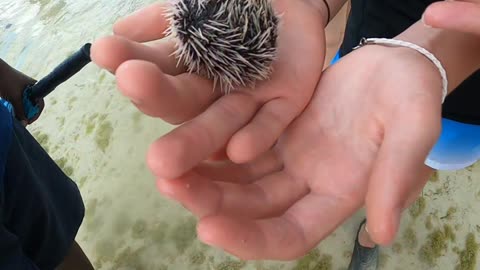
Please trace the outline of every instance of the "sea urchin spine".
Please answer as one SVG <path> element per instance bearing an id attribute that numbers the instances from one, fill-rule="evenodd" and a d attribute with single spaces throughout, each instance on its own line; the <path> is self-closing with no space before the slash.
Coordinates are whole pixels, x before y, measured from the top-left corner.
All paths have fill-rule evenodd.
<path id="1" fill-rule="evenodd" d="M 170 23 L 165 35 L 176 39 L 176 49 L 174 53 L 180 63 L 184 64 L 189 72 L 193 72 L 214 80 L 214 87 L 218 82 L 222 90 L 227 92 L 237 87 L 253 86 L 256 81 L 268 79 L 272 71 L 272 64 L 276 57 L 279 18 L 273 8 L 271 0 L 170 0 L 170 6 L 166 15 Z"/>

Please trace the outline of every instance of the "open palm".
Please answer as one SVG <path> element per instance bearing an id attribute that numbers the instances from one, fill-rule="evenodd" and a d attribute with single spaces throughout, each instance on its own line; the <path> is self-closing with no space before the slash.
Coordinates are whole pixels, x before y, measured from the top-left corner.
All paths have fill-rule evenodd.
<path id="1" fill-rule="evenodd" d="M 423 164 L 440 132 L 441 116 L 441 80 L 434 66 L 413 50 L 394 49 L 372 46 L 355 51 L 325 71 L 311 102 L 301 116 L 292 123 L 274 148 L 253 162 L 239 165 L 226 161 L 207 161 L 175 180 L 158 180 L 158 188 L 163 194 L 181 203 L 190 211 L 200 218 L 198 229 L 200 239 L 208 244 L 219 247 L 241 258 L 248 259 L 294 259 L 303 255 L 325 238 L 357 210 L 366 205 L 369 231 L 373 239 L 380 244 L 388 244 L 393 240 L 399 223 L 401 212 L 419 193 L 426 183 L 431 170 Z M 358 69 L 360 63 L 364 68 Z"/>
<path id="2" fill-rule="evenodd" d="M 256 89 L 241 89 L 227 95 L 213 91 L 213 81 L 186 72 L 185 67 L 181 66 L 177 67 L 177 60 L 170 54 L 175 50 L 173 41 L 162 41 L 164 31 L 168 26 L 164 13 L 165 4 L 154 4 L 116 23 L 114 29 L 115 35 L 101 39 L 94 43 L 92 49 L 92 59 L 98 65 L 115 73 L 121 93 L 129 97 L 142 112 L 174 124 L 183 124 L 161 138 L 152 145 L 148 159 L 150 167 L 157 176 L 165 178 L 177 177 L 203 160 L 217 153 L 227 154 L 230 159 L 238 163 L 251 161 L 272 147 L 286 128 L 304 109 L 310 100 L 323 68 L 325 49 L 324 29 L 320 12 L 309 5 L 307 1 L 294 1 L 281 0 L 273 2 L 277 12 L 282 13 L 282 20 L 279 38 L 279 53 L 271 79 L 257 84 Z M 152 44 L 143 44 L 149 41 L 156 41 Z"/>

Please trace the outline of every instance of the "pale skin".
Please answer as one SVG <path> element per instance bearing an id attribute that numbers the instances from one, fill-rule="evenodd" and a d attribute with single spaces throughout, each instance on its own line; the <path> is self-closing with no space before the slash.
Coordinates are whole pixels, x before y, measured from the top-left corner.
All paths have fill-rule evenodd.
<path id="1" fill-rule="evenodd" d="M 168 55 L 174 50 L 172 42 L 164 42 L 149 46 L 139 43 L 160 39 L 168 25 L 163 15 L 165 7 L 161 4 L 155 4 L 117 23 L 114 28 L 116 35 L 104 38 L 93 44 L 92 55 L 94 62 L 116 74 L 121 92 L 132 100 L 141 111 L 148 115 L 161 118 L 169 123 L 178 124 L 191 120 L 155 142 L 152 146 L 149 161 L 157 175 L 164 178 L 176 178 L 216 152 L 226 153 L 233 162 L 242 163 L 254 159 L 269 149 L 292 121 L 304 110 L 312 95 L 321 73 L 325 54 L 325 42 L 322 17 L 317 9 L 313 9 L 306 1 L 300 1 L 296 8 L 291 1 L 276 1 L 276 11 L 285 13 L 279 45 L 279 59 L 274 65 L 275 70 L 269 81 L 258 84 L 255 90 L 248 89 L 240 90 L 228 96 L 221 96 L 220 90 L 212 93 L 213 82 L 197 76 L 185 73 L 185 67 L 176 68 L 176 60 Z M 161 157 L 168 152 L 173 159 L 165 159 Z M 187 150 L 191 148 L 197 148 L 193 153 Z M 317 60 L 312 62 L 306 55 Z M 182 160 L 181 164 L 174 160 Z M 310 25 L 305 28 L 302 24 Z M 189 135 L 196 134 L 195 138 Z"/>
<path id="2" fill-rule="evenodd" d="M 480 1 L 476 0 L 467 1 L 446 1 L 436 2 L 432 4 L 427 8 L 422 17 L 422 22 L 427 26 L 447 30 L 452 30 L 467 33 L 480 35 Z M 359 234 L 359 241 L 361 245 L 369 247 L 374 247 L 376 243 L 371 238 L 365 226 L 363 226 Z"/>
<path id="3" fill-rule="evenodd" d="M 465 1 L 449 1 L 437 2 L 429 6 L 425 12 L 424 17 L 424 21 L 426 24 L 436 28 L 440 28 L 448 30 L 452 30 L 480 35 L 480 0 L 467 0 Z"/>
<path id="4" fill-rule="evenodd" d="M 323 25 L 326 12 L 316 1 L 296 2 L 276 0 L 276 8 L 286 12 L 285 27 L 281 33 L 281 54 L 272 78 L 251 91 L 240 90 L 228 96 L 211 95 L 209 82 L 195 76 L 182 75 L 182 70 L 174 69 L 175 61 L 167 56 L 171 45 L 160 43 L 148 46 L 138 43 L 162 38 L 161 30 L 166 24 L 156 4 L 118 22 L 114 28 L 115 36 L 98 40 L 92 47 L 93 62 L 115 74 L 120 91 L 132 100 L 141 111 L 164 120 L 182 125 L 153 143 L 147 158 L 149 166 L 158 179 L 158 189 L 162 194 L 179 202 L 199 218 L 198 235 L 202 241 L 244 259 L 264 259 L 287 260 L 298 258 L 313 248 L 361 207 L 366 207 L 370 241 L 386 246 L 394 240 L 402 211 L 418 196 L 432 171 L 423 162 L 441 132 L 441 81 L 437 68 L 424 57 L 411 49 L 367 46 L 348 55 L 322 73 L 325 48 Z M 397 37 L 415 43 L 430 50 L 443 62 L 449 77 L 451 91 L 472 72 L 479 68 L 479 38 L 465 34 L 448 32 L 425 27 L 420 21 Z M 341 6 L 342 1 L 331 2 L 334 7 Z M 300 53 L 299 46 L 307 50 Z"/>

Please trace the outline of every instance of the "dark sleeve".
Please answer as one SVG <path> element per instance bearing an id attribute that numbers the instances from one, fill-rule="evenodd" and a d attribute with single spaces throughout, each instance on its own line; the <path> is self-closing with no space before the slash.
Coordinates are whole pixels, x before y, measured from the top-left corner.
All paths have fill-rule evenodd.
<path id="1" fill-rule="evenodd" d="M 37 266 L 24 254 L 17 236 L 8 231 L 5 226 L 4 212 L 5 200 L 5 171 L 6 163 L 12 139 L 13 132 L 12 127 L 12 116 L 1 103 L 0 105 L 0 269 L 5 270 L 38 270 Z"/>
<path id="2" fill-rule="evenodd" d="M 5 270 L 40 270 L 23 252 L 20 246 L 20 243 L 17 237 L 8 231 L 2 224 L 0 227 L 0 269 Z"/>
<path id="3" fill-rule="evenodd" d="M 60 168 L 29 132 L 17 121 L 13 121 L 12 128 L 12 137 L 5 165 L 3 189 L 4 197 L 1 208 L 3 221 L 1 224 L 12 234 L 16 236 L 22 251 L 40 270 L 53 270 L 62 262 L 73 244 L 74 240 L 84 216 L 84 205 L 78 187 Z M 1 243 L 0 248 L 4 248 Z M 4 269 L 0 265 L 0 270 Z"/>
<path id="4" fill-rule="evenodd" d="M 0 270 L 53 270 L 63 261 L 73 242 L 83 219 L 84 211 L 84 205 L 77 186 L 56 164 L 28 131 L 0 104 Z"/>

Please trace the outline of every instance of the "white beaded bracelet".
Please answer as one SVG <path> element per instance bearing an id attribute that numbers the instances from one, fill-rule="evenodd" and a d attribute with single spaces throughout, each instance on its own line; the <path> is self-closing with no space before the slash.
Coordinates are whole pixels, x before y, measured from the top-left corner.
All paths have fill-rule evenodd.
<path id="1" fill-rule="evenodd" d="M 448 81 L 446 72 L 443 66 L 439 60 L 431 53 L 427 50 L 415 44 L 408 42 L 394 39 L 380 38 L 362 38 L 359 45 L 353 49 L 357 49 L 366 45 L 373 44 L 389 45 L 407 47 L 415 50 L 422 54 L 430 60 L 438 69 L 442 78 L 442 104 L 443 104 L 448 94 Z"/>

